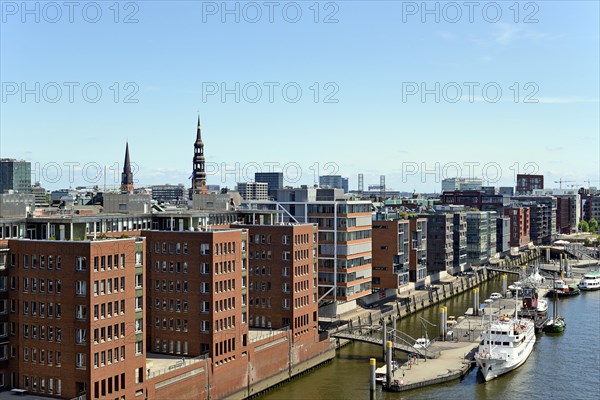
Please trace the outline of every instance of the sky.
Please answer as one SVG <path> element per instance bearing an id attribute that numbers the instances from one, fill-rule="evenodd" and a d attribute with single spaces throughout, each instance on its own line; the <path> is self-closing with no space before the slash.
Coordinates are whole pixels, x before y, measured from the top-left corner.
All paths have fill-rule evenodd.
<path id="1" fill-rule="evenodd" d="M 349 178 L 350 189 L 357 189 L 358 173 L 364 173 L 365 189 L 385 175 L 387 188 L 409 192 L 440 192 L 442 178 L 459 176 L 483 178 L 488 185 L 514 186 L 516 173 L 544 173 L 547 187 L 600 186 L 600 10 L 598 1 L 473 2 L 351 1 L 290 1 L 194 1 L 0 2 L 0 157 L 30 160 L 33 178 L 49 189 L 119 183 L 126 141 L 130 148 L 136 186 L 170 183 L 190 185 L 197 116 L 200 112 L 209 184 L 234 187 L 236 182 L 252 180 L 256 171 L 283 171 L 287 185 L 315 184 L 319 175 L 340 174 Z"/>

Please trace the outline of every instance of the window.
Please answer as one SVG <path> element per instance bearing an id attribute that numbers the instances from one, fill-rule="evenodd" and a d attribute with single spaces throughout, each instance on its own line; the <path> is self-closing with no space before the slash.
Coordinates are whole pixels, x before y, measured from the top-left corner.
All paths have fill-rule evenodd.
<path id="1" fill-rule="evenodd" d="M 76 295 L 79 296 L 85 296 L 86 294 L 86 281 L 76 281 Z"/>
<path id="2" fill-rule="evenodd" d="M 210 268 L 210 264 L 206 263 L 202 263 L 200 267 L 200 273 L 203 274 L 209 274 L 211 273 Z"/>
<path id="3" fill-rule="evenodd" d="M 76 343 L 79 344 L 83 344 L 86 342 L 87 338 L 87 330 L 85 329 L 77 329 L 76 332 Z"/>
<path id="4" fill-rule="evenodd" d="M 204 243 L 200 245 L 200 254 L 203 255 L 210 255 L 210 245 Z"/>
<path id="5" fill-rule="evenodd" d="M 82 257 L 80 256 L 76 258 L 76 271 L 83 271 L 87 270 L 87 261 L 86 257 Z M 41 259 L 41 263 L 43 264 L 43 259 Z"/>
<path id="6" fill-rule="evenodd" d="M 210 330 L 210 322 L 208 321 L 203 320 L 202 322 L 201 320 L 201 330 L 205 332 Z"/>
<path id="7" fill-rule="evenodd" d="M 143 341 L 137 341 L 136 344 L 136 355 L 141 355 L 143 352 Z"/>
<path id="8" fill-rule="evenodd" d="M 76 367 L 80 368 L 85 367 L 85 354 L 83 353 L 77 353 L 76 356 Z"/>
<path id="9" fill-rule="evenodd" d="M 135 303 L 136 311 L 138 310 L 142 310 L 143 306 L 143 300 L 142 296 L 138 296 L 140 297 L 136 297 Z"/>

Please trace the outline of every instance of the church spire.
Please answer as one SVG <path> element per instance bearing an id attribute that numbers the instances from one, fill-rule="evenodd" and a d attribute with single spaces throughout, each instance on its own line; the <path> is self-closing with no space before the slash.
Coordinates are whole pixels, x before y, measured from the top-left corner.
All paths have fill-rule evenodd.
<path id="1" fill-rule="evenodd" d="M 130 158 L 129 153 L 128 142 L 126 142 L 126 147 L 124 163 L 122 175 L 121 186 L 121 191 L 131 193 L 133 192 L 133 175 L 131 167 Z"/>
<path id="2" fill-rule="evenodd" d="M 197 135 L 196 142 L 201 143 L 202 143 L 201 132 L 200 118 L 200 114 L 198 113 L 197 133 Z"/>
<path id="3" fill-rule="evenodd" d="M 197 136 L 194 145 L 193 171 L 192 184 L 192 188 L 195 193 L 206 192 L 206 175 L 205 168 L 204 145 L 201 136 L 200 115 L 198 114 Z"/>

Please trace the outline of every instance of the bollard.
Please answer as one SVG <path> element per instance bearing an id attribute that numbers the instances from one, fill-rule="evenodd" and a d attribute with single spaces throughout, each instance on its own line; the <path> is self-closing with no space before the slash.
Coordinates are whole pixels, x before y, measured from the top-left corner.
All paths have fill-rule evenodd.
<path id="1" fill-rule="evenodd" d="M 389 341 L 385 344 L 387 345 L 386 352 L 386 379 L 388 389 L 391 385 L 392 373 L 392 343 L 393 342 Z"/>
<path id="2" fill-rule="evenodd" d="M 444 318 L 444 308 L 442 305 L 439 310 L 439 318 L 440 334 L 442 338 L 443 341 L 445 337 L 445 329 L 446 321 Z"/>
<path id="3" fill-rule="evenodd" d="M 374 358 L 370 358 L 370 390 L 373 394 L 376 390 L 376 359 Z"/>
<path id="4" fill-rule="evenodd" d="M 383 347 L 382 352 L 383 350 L 383 356 L 384 362 L 386 359 L 386 350 L 387 334 L 387 322 L 385 318 L 383 318 L 383 342 L 382 340 Z"/>
<path id="5" fill-rule="evenodd" d="M 503 274 L 502 277 L 502 287 L 503 293 L 501 294 L 505 295 L 507 291 L 507 274 Z"/>

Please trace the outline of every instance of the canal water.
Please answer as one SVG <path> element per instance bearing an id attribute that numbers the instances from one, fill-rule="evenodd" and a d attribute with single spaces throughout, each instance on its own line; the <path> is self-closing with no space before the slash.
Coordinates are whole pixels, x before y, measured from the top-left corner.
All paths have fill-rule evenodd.
<path id="1" fill-rule="evenodd" d="M 600 291 L 584 292 L 577 297 L 559 300 L 559 313 L 565 317 L 567 324 L 565 332 L 561 336 L 538 335 L 534 351 L 522 367 L 485 384 L 475 368 L 462 380 L 401 393 L 382 392 L 379 386 L 376 396 L 377 400 L 406 399 L 456 399 L 465 398 L 488 399 L 600 399 Z M 260 397 L 261 400 L 369 399 L 369 358 L 376 357 L 378 366 L 383 365 L 381 347 L 355 342 L 338 350 L 337 357 L 330 363 L 268 392 Z M 438 306 L 433 306 L 399 322 L 397 328 L 416 338 L 425 334 L 421 317 L 433 323 L 438 324 Z M 472 306 L 472 297 L 468 292 L 441 304 L 448 307 L 448 315 L 460 316 L 467 308 Z M 487 299 L 492 292 L 501 292 L 501 278 L 496 278 L 480 285 L 480 300 Z M 429 326 L 428 334 L 430 338 L 437 336 L 438 328 Z M 407 358 L 401 353 L 396 353 L 397 358 Z M 548 313 L 552 312 L 551 302 Z"/>

